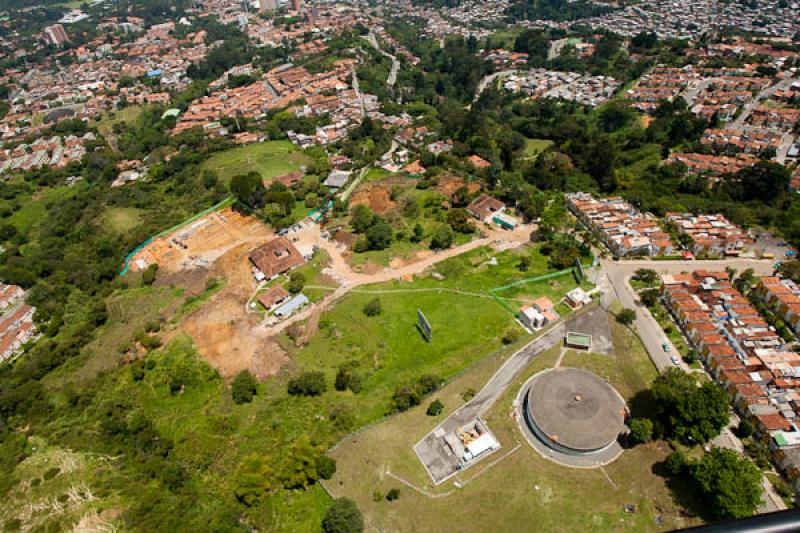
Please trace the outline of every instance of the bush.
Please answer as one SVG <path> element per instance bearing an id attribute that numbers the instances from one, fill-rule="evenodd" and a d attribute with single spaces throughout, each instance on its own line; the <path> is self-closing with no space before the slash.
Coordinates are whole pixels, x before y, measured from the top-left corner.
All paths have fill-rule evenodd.
<path id="1" fill-rule="evenodd" d="M 448 225 L 442 225 L 434 232 L 432 238 L 430 246 L 431 249 L 437 250 L 449 248 L 454 243 L 454 236 L 452 228 Z"/>
<path id="2" fill-rule="evenodd" d="M 245 457 L 237 469 L 234 478 L 235 484 L 234 493 L 237 499 L 247 506 L 251 506 L 255 503 L 272 488 L 272 472 L 265 458 L 255 453 Z"/>
<path id="3" fill-rule="evenodd" d="M 231 391 L 233 400 L 237 404 L 250 403 L 257 392 L 257 382 L 253 375 L 246 369 L 237 374 L 233 382 Z"/>
<path id="4" fill-rule="evenodd" d="M 366 316 L 371 317 L 376 316 L 380 314 L 382 310 L 380 299 L 376 297 L 368 302 L 363 308 L 363 312 Z"/>
<path id="5" fill-rule="evenodd" d="M 327 510 L 321 524 L 322 531 L 325 533 L 359 533 L 363 532 L 364 528 L 363 518 L 354 501 L 347 498 L 337 498 Z"/>
<path id="6" fill-rule="evenodd" d="M 427 409 L 426 414 L 429 416 L 437 416 L 441 414 L 444 408 L 444 404 L 438 399 L 437 399 L 430 403 Z"/>
<path id="7" fill-rule="evenodd" d="M 334 387 L 337 391 L 351 390 L 355 394 L 359 393 L 362 385 L 361 378 L 355 371 L 357 364 L 358 363 L 352 362 L 342 365 L 338 370 L 335 378 Z"/>
<path id="8" fill-rule="evenodd" d="M 636 317 L 636 312 L 634 309 L 626 308 L 617 314 L 616 319 L 620 324 L 627 326 L 631 325 L 635 321 Z"/>
<path id="9" fill-rule="evenodd" d="M 511 344 L 517 341 L 522 335 L 518 328 L 510 327 L 504 334 L 502 338 L 502 342 L 507 345 Z"/>
<path id="10" fill-rule="evenodd" d="M 324 374 L 318 371 L 310 371 L 302 374 L 296 378 L 289 381 L 288 386 L 288 394 L 298 396 L 318 396 L 324 393 L 327 389 Z"/>
<path id="11" fill-rule="evenodd" d="M 470 387 L 462 393 L 461 397 L 464 402 L 468 402 L 473 399 L 476 395 L 477 393 L 475 389 L 471 387 Z"/>
<path id="12" fill-rule="evenodd" d="M 420 404 L 421 400 L 425 395 L 429 394 L 438 389 L 443 381 L 440 377 L 433 375 L 424 375 L 419 378 L 413 386 L 402 386 L 397 388 L 392 398 L 391 411 L 400 412 Z"/>
<path id="13" fill-rule="evenodd" d="M 333 459 L 325 455 L 321 455 L 316 458 L 315 464 L 318 476 L 322 479 L 327 480 L 331 479 L 336 471 L 336 461 Z"/>
<path id="14" fill-rule="evenodd" d="M 156 275 L 160 266 L 156 263 L 155 263 L 148 266 L 146 270 L 142 274 L 142 280 L 143 284 L 149 286 L 153 284 L 156 278 Z"/>
<path id="15" fill-rule="evenodd" d="M 387 492 L 386 496 L 386 500 L 389 501 L 394 501 L 398 499 L 400 495 L 400 490 L 397 488 L 392 488 Z"/>
<path id="16" fill-rule="evenodd" d="M 287 289 L 290 293 L 295 294 L 301 292 L 304 287 L 306 283 L 305 275 L 300 272 L 292 272 L 290 275 L 290 280 L 287 285 Z"/>

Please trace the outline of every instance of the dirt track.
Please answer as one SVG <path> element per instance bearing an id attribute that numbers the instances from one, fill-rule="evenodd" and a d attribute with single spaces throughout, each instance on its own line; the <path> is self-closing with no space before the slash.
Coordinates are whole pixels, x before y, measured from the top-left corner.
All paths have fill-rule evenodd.
<path id="1" fill-rule="evenodd" d="M 305 221 L 300 231 L 291 232 L 288 237 L 303 247 L 317 245 L 328 253 L 331 262 L 323 272 L 340 286 L 315 305 L 310 306 L 286 320 L 270 325 L 260 321 L 260 315 L 248 313 L 246 306 L 256 287 L 248 259 L 249 251 L 273 237 L 271 231 L 252 219 L 238 222 L 248 231 L 230 232 L 218 242 L 216 236 L 212 241 L 217 248 L 195 247 L 180 251 L 184 258 L 202 253 L 209 258 L 214 257 L 206 267 L 174 258 L 169 267 L 159 274 L 159 278 L 167 279 L 179 286 L 187 286 L 180 282 L 182 278 L 195 285 L 211 278 L 225 278 L 226 285 L 198 309 L 183 319 L 168 337 L 180 332 L 190 334 L 201 355 L 227 379 L 231 379 L 241 370 L 248 369 L 261 379 L 274 374 L 288 361 L 287 353 L 277 344 L 277 337 L 291 325 L 311 318 L 311 326 L 300 337 L 300 342 L 307 341 L 321 312 L 355 287 L 398 279 L 411 279 L 434 264 L 485 245 L 492 245 L 500 249 L 515 247 L 527 241 L 532 227 L 524 226 L 512 232 L 494 229 L 484 229 L 485 236 L 460 246 L 439 252 L 427 252 L 417 255 L 415 261 L 384 268 L 368 273 L 354 271 L 346 260 L 346 247 L 340 243 L 321 238 L 319 226 Z"/>

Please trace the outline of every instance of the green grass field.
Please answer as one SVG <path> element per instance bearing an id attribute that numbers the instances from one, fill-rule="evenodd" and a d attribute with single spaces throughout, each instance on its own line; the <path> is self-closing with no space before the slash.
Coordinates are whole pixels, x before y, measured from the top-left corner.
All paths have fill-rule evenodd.
<path id="1" fill-rule="evenodd" d="M 141 223 L 141 218 L 143 210 L 135 208 L 114 207 L 105 210 L 100 218 L 101 225 L 115 233 L 120 234 L 124 234 L 130 231 Z"/>
<path id="2" fill-rule="evenodd" d="M 552 140 L 540 139 L 532 139 L 528 138 L 523 152 L 523 156 L 528 159 L 535 159 L 543 152 L 555 144 Z"/>
<path id="3" fill-rule="evenodd" d="M 516 421 L 510 416 L 512 403 L 524 381 L 538 371 L 554 365 L 561 348 L 555 347 L 534 361 L 483 418 L 504 446 L 495 456 L 455 477 L 464 488 L 457 488 L 450 482 L 434 488 L 411 447 L 448 414 L 463 404 L 462 393 L 468 389 L 479 389 L 504 360 L 503 352 L 486 359 L 433 395 L 445 404 L 445 412 L 436 418 L 425 415 L 427 403 L 372 427 L 343 443 L 333 454 L 338 464 L 337 474 L 328 486 L 336 495 L 354 498 L 370 524 L 377 529 L 395 531 L 490 530 L 499 532 L 526 531 L 534 524 L 537 531 L 653 531 L 693 525 L 696 521 L 683 517 L 683 511 L 676 506 L 663 478 L 652 473 L 653 465 L 664 460 L 671 449 L 661 441 L 625 451 L 617 461 L 605 467 L 610 482 L 602 471 L 566 468 L 543 458 L 524 441 Z M 561 365 L 585 368 L 607 378 L 628 398 L 651 382 L 657 374 L 638 339 L 626 329 L 612 324 L 612 331 L 619 353 L 615 356 L 568 352 Z M 394 502 L 376 501 L 375 492 L 385 494 L 390 488 L 399 488 L 402 496 Z M 387 471 L 437 496 L 429 497 L 399 482 Z M 637 513 L 625 513 L 622 506 L 628 502 L 637 506 Z M 665 520 L 660 528 L 654 519 L 659 515 Z"/>
<path id="4" fill-rule="evenodd" d="M 300 170 L 301 165 L 307 165 L 312 159 L 288 141 L 270 141 L 231 149 L 216 154 L 203 163 L 202 168 L 215 171 L 226 184 L 235 175 L 255 171 L 260 173 L 264 179 L 268 179 L 283 175 Z"/>
<path id="5" fill-rule="evenodd" d="M 136 121 L 145 108 L 144 106 L 132 105 L 117 111 L 103 113 L 102 118 L 95 123 L 99 131 L 105 138 L 113 137 L 113 127 L 115 124 L 128 123 L 132 123 Z"/>
<path id="6" fill-rule="evenodd" d="M 98 409 L 112 401 L 126 406 L 126 412 L 144 414 L 175 447 L 170 455 L 185 468 L 186 489 L 193 491 L 197 514 L 185 520 L 199 529 L 220 506 L 238 506 L 233 496 L 236 468 L 247 453 L 262 453 L 277 473 L 292 444 L 304 436 L 325 447 L 331 447 L 352 429 L 381 420 L 388 414 L 393 391 L 425 374 L 437 374 L 447 379 L 463 380 L 469 374 L 489 368 L 513 348 L 504 346 L 500 338 L 511 328 L 523 333 L 519 343 L 528 339 L 505 308 L 484 294 L 487 289 L 543 271 L 544 259 L 537 258 L 528 272 L 518 273 L 516 254 L 479 249 L 436 265 L 444 280 L 427 277 L 357 288 L 320 316 L 318 331 L 305 346 L 295 347 L 287 336 L 280 341 L 290 349 L 289 363 L 276 375 L 260 383 L 258 396 L 249 404 L 235 405 L 224 381 L 197 353 L 190 339 L 172 328 L 169 317 L 181 310 L 182 294 L 174 289 L 153 287 L 121 289 L 110 299 L 108 321 L 81 353 L 50 375 L 43 383 L 55 406 L 66 413 L 49 432 L 76 449 L 93 450 L 99 425 Z M 274 490 L 246 512 L 253 526 L 264 531 L 316 532 L 330 499 L 320 485 L 312 485 L 308 490 Z M 94 493 L 93 508 L 127 510 L 139 505 L 144 482 L 122 466 L 96 468 L 93 463 L 74 477 Z M 146 355 L 152 363 L 138 382 L 124 363 L 119 348 L 129 343 L 146 322 L 165 318 L 167 345 Z M 287 380 L 305 370 L 323 371 L 329 388 L 321 397 L 295 397 L 287 395 Z M 341 363 L 355 361 L 364 386 L 358 394 L 333 390 L 333 379 Z M 427 343 L 415 329 L 417 308 L 423 309 L 433 326 L 433 343 Z M 160 506 L 147 512 L 154 521 L 168 512 L 177 494 L 159 490 Z M 28 486 L 35 474 L 21 466 L 13 474 L 21 481 L 13 491 Z M 383 310 L 379 316 L 367 317 L 363 312 L 364 304 L 377 297 Z M 62 520 L 51 512 L 41 512 L 23 523 L 27 527 L 45 519 Z M 306 267 L 309 279 L 318 280 L 323 259 Z M 73 527 L 78 515 L 65 515 L 57 530 Z M 170 392 L 170 381 L 178 375 L 184 384 L 178 393 Z M 80 300 L 70 304 L 70 312 L 81 312 Z M 458 288 L 481 293 L 477 295 L 452 292 Z M 75 401 L 83 402 L 80 409 L 66 409 Z M 492 255 L 498 259 L 495 266 L 487 264 Z M 570 277 L 565 277 L 562 289 L 567 290 Z M 456 405 L 447 398 L 448 408 Z"/>

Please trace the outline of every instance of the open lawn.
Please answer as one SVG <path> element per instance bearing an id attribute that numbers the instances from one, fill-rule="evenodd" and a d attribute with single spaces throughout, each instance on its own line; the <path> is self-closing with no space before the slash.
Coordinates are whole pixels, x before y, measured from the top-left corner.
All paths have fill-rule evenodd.
<path id="1" fill-rule="evenodd" d="M 301 165 L 305 165 L 311 162 L 311 158 L 306 155 L 288 141 L 271 141 L 234 148 L 216 154 L 203 163 L 202 168 L 215 171 L 226 184 L 234 175 L 245 174 L 252 171 L 259 172 L 265 180 L 300 170 Z"/>
<path id="2" fill-rule="evenodd" d="M 202 530 L 221 506 L 238 506 L 233 495 L 237 468 L 247 454 L 257 453 L 265 457 L 274 473 L 280 472 L 294 442 L 307 437 L 326 450 L 355 428 L 381 420 L 389 413 L 393 391 L 425 374 L 436 374 L 455 383 L 440 394 L 449 410 L 457 405 L 454 398 L 469 386 L 477 388 L 514 347 L 504 347 L 501 338 L 511 328 L 523 334 L 518 346 L 531 336 L 524 334 L 510 313 L 485 294 L 486 290 L 522 277 L 542 273 L 543 262 L 537 260 L 526 274 L 515 272 L 517 259 L 512 253 L 480 249 L 440 263 L 436 269 L 445 279 L 423 276 L 411 280 L 358 287 L 319 317 L 317 330 L 303 346 L 295 347 L 287 335 L 281 342 L 289 348 L 289 363 L 275 376 L 262 382 L 252 403 L 235 405 L 223 378 L 200 357 L 189 336 L 167 330 L 168 344 L 145 355 L 144 375 L 136 377 L 119 352 L 147 322 L 180 312 L 181 292 L 165 287 L 120 289 L 110 300 L 108 322 L 78 355 L 49 376 L 44 385 L 55 407 L 65 412 L 58 425 L 47 429 L 77 450 L 95 450 L 103 405 L 120 404 L 130 416 L 147 416 L 162 437 L 175 443 L 169 457 L 182 466 L 186 481 L 178 492 L 158 491 L 159 507 L 146 507 L 153 520 L 168 520 L 177 498 L 190 498 L 195 514 L 180 517 L 187 529 Z M 245 512 L 254 528 L 266 531 L 316 532 L 330 499 L 318 483 L 304 490 L 283 490 L 276 478 L 271 492 Z M 148 481 L 130 474 L 130 466 L 113 468 L 90 468 L 83 482 L 95 495 L 98 508 L 130 511 L 144 504 L 142 490 Z M 287 381 L 302 371 L 322 371 L 328 387 L 319 397 L 288 396 Z M 333 381 L 340 364 L 353 361 L 363 384 L 360 393 L 334 391 Z M 423 309 L 433 327 L 433 343 L 427 343 L 416 330 L 416 308 Z M 366 302 L 379 297 L 383 312 L 370 318 L 362 312 Z M 305 266 L 309 281 L 318 281 L 322 258 Z M 389 423 L 420 414 L 416 411 L 387 419 Z M 70 313 L 82 310 L 80 300 L 67 306 Z M 61 530 L 75 526 L 75 516 L 61 526 Z M 404 491 L 400 504 L 411 500 Z M 26 486 L 29 475 L 15 489 Z M 119 461 L 137 461 L 121 455 Z M 170 388 L 179 379 L 179 389 Z M 497 265 L 488 264 L 494 255 Z M 136 285 L 136 275 L 128 281 Z M 373 484 L 364 487 L 371 493 Z"/>
<path id="3" fill-rule="evenodd" d="M 532 139 L 528 138 L 523 152 L 524 157 L 528 159 L 535 159 L 543 152 L 555 144 L 552 140 L 540 139 Z"/>
<path id="4" fill-rule="evenodd" d="M 395 531 L 491 530 L 500 532 L 528 531 L 534 523 L 536 531 L 651 531 L 692 525 L 696 521 L 685 518 L 675 503 L 664 479 L 653 473 L 654 465 L 664 460 L 670 451 L 664 443 L 658 442 L 628 450 L 615 462 L 601 469 L 573 469 L 561 466 L 543 458 L 526 442 L 512 413 L 512 403 L 525 380 L 538 371 L 552 366 L 558 358 L 561 348 L 555 347 L 535 360 L 483 418 L 504 446 L 499 452 L 454 478 L 463 488 L 449 482 L 434 488 L 412 449 L 413 445 L 450 412 L 463 404 L 462 393 L 469 389 L 479 389 L 504 359 L 502 353 L 486 359 L 432 395 L 445 403 L 445 412 L 436 418 L 425 415 L 427 403 L 372 427 L 343 442 L 333 453 L 338 465 L 337 474 L 328 485 L 335 496 L 347 496 L 356 500 L 367 521 L 376 529 Z M 638 339 L 626 329 L 612 325 L 612 333 L 619 353 L 615 356 L 569 352 L 561 365 L 586 368 L 606 377 L 627 398 L 648 385 L 657 374 Z M 392 503 L 376 497 L 376 493 L 384 494 L 392 488 L 399 488 L 402 496 Z M 394 475 L 435 496 L 431 497 L 402 483 Z M 634 504 L 637 512 L 629 514 L 623 510 L 623 504 Z M 659 515 L 664 522 L 660 527 L 655 520 Z"/>
<path id="5" fill-rule="evenodd" d="M 116 207 L 105 210 L 101 217 L 101 224 L 106 228 L 117 234 L 124 234 L 130 231 L 138 225 L 141 221 L 141 217 L 143 210 L 135 208 Z"/>
<path id="6" fill-rule="evenodd" d="M 107 112 L 103 114 L 101 119 L 96 124 L 98 130 L 104 137 L 108 138 L 113 136 L 113 127 L 115 124 L 128 123 L 134 123 L 145 108 L 146 107 L 137 105 L 131 105 L 117 111 Z"/>

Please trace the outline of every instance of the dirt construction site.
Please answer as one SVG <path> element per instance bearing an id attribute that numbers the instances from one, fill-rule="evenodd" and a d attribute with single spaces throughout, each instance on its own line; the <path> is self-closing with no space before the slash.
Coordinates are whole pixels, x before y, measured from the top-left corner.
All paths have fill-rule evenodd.
<path id="1" fill-rule="evenodd" d="M 246 367 L 260 379 L 275 373 L 286 360 L 285 352 L 270 338 L 270 333 L 260 326 L 258 316 L 247 313 L 245 307 L 256 286 L 251 270 L 248 255 L 250 251 L 274 237 L 273 231 L 256 219 L 241 215 L 228 207 L 199 218 L 166 235 L 156 238 L 145 246 L 130 259 L 131 271 L 142 271 L 155 262 L 159 267 L 156 284 L 185 288 L 187 296 L 201 293 L 210 279 L 225 279 L 224 286 L 205 303 L 182 319 L 175 329 L 166 333 L 166 339 L 181 333 L 190 335 L 202 356 L 226 378 L 231 378 Z"/>
<path id="2" fill-rule="evenodd" d="M 185 297 L 195 296 L 205 291 L 210 279 L 225 280 L 220 288 L 204 302 L 181 317 L 174 328 L 164 331 L 164 341 L 180 334 L 188 334 L 193 340 L 200 354 L 227 379 L 232 379 L 240 370 L 249 369 L 259 380 L 274 374 L 288 361 L 288 355 L 277 341 L 278 336 L 290 326 L 308 320 L 307 330 L 313 335 L 314 324 L 320 313 L 356 286 L 383 282 L 393 279 L 410 279 L 435 263 L 484 245 L 491 245 L 497 249 L 517 246 L 528 241 L 530 228 L 521 226 L 514 231 L 488 230 L 486 235 L 457 247 L 436 253 L 427 251 L 407 264 L 394 264 L 375 272 L 355 272 L 345 259 L 346 249 L 338 243 L 322 237 L 320 226 L 307 221 L 290 230 L 287 237 L 303 248 L 318 246 L 327 252 L 329 259 L 323 273 L 339 284 L 338 288 L 313 305 L 276 324 L 262 322 L 260 313 L 249 313 L 247 307 L 257 288 L 248 255 L 251 251 L 275 237 L 273 231 L 256 219 L 240 215 L 228 207 L 200 217 L 149 242 L 130 258 L 130 270 L 140 271 L 155 263 L 159 265 L 156 284 L 183 288 Z M 189 301 L 184 299 L 170 314 L 178 313 Z"/>
<path id="3" fill-rule="evenodd" d="M 144 271 L 150 264 L 157 263 L 160 271 L 169 273 L 178 272 L 197 267 L 207 267 L 232 248 L 244 242 L 261 242 L 272 235 L 271 231 L 257 220 L 240 214 L 228 207 L 218 212 L 213 212 L 190 223 L 165 236 L 155 238 L 132 257 L 130 261 L 130 270 L 135 271 Z"/>

